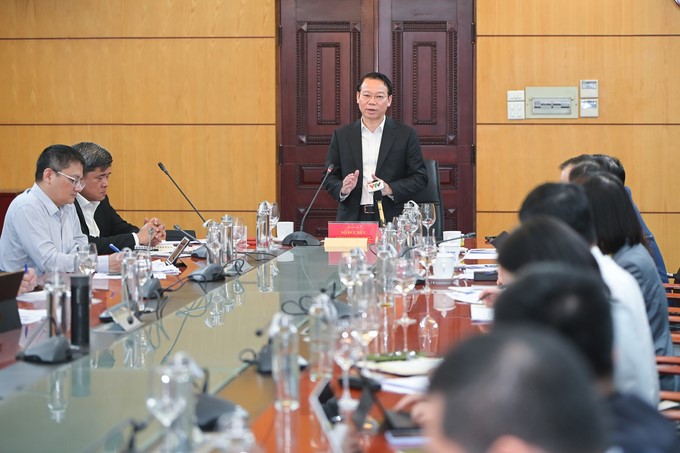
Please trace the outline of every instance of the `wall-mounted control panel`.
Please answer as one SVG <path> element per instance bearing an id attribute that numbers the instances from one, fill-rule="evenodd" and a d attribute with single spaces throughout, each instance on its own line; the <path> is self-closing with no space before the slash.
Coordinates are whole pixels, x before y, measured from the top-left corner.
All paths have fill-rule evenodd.
<path id="1" fill-rule="evenodd" d="M 525 112 L 526 118 L 554 119 L 563 118 L 579 118 L 578 91 L 578 87 L 526 87 L 525 92 Z"/>

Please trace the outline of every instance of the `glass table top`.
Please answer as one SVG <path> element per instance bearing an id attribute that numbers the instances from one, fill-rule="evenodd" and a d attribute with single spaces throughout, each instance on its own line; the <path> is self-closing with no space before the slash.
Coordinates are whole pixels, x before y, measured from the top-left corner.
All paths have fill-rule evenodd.
<path id="1" fill-rule="evenodd" d="M 209 372 L 209 393 L 216 393 L 249 365 L 239 360 L 240 353 L 247 349 L 258 351 L 268 340 L 255 334 L 259 330 L 265 330 L 272 316 L 287 301 L 298 301 L 305 296 L 315 296 L 321 288 L 341 287 L 332 258 L 321 246 L 292 249 L 238 278 L 210 286 L 210 291 L 178 310 L 125 336 L 120 336 L 111 346 L 64 365 L 45 367 L 20 362 L 0 371 L 0 382 L 7 374 L 35 373 L 37 367 L 44 376 L 0 402 L 0 432 L 2 436 L 2 449 L 8 451 L 115 451 L 124 446 L 130 431 L 130 419 L 140 422 L 150 417 L 145 405 L 147 389 L 147 370 L 168 360 L 175 352 L 184 351 Z M 138 435 L 138 445 L 144 446 L 156 440 L 160 432 L 160 424 L 155 422 Z M 302 314 L 296 316 L 298 324 L 305 321 Z M 113 334 L 95 332 L 90 337 Z M 172 293 L 169 298 L 178 297 L 182 293 Z"/>

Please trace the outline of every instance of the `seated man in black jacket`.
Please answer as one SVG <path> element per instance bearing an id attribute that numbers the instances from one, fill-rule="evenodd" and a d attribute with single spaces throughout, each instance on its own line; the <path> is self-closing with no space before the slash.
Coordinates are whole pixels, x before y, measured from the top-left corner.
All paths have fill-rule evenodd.
<path id="1" fill-rule="evenodd" d="M 158 218 L 145 219 L 142 227 L 138 228 L 122 219 L 111 205 L 107 196 L 113 158 L 107 150 L 97 144 L 89 142 L 83 142 L 72 146 L 83 156 L 86 164 L 83 181 L 85 186 L 76 199 L 75 207 L 80 221 L 82 232 L 88 236 L 89 242 L 96 244 L 99 255 L 114 253 L 110 244 L 121 250 L 125 247 L 133 249 L 136 245 L 156 245 L 165 239 L 166 235 L 164 224 Z"/>

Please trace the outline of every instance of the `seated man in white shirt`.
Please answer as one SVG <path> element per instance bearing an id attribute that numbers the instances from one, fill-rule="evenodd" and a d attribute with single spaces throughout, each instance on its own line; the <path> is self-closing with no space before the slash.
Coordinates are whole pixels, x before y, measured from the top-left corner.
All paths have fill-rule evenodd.
<path id="1" fill-rule="evenodd" d="M 8 208 L 0 241 L 0 268 L 10 272 L 24 270 L 26 266 L 34 268 L 38 278 L 51 271 L 73 272 L 76 246 L 87 244 L 87 237 L 81 232 L 79 222 L 73 204 L 77 194 L 84 188 L 83 177 L 84 162 L 81 155 L 71 147 L 64 145 L 51 145 L 43 151 L 36 162 L 35 184 L 15 198 Z M 121 254 L 107 256 L 99 256 L 97 271 L 102 272 L 120 272 Z"/>
<path id="2" fill-rule="evenodd" d="M 136 246 L 155 246 L 166 238 L 165 226 L 158 218 L 145 219 L 142 227 L 138 228 L 121 218 L 110 203 L 107 194 L 113 159 L 110 153 L 98 144 L 87 142 L 80 142 L 72 147 L 82 155 L 84 162 L 84 177 L 85 187 L 77 196 L 75 205 L 81 227 L 82 232 L 88 236 L 88 241 L 95 244 L 99 254 L 110 254 L 116 249 L 121 250 L 126 247 L 132 249 Z"/>

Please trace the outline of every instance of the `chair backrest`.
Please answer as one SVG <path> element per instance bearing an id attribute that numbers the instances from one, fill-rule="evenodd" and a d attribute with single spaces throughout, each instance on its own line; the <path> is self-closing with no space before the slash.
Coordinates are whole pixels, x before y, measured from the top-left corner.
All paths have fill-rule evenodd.
<path id="1" fill-rule="evenodd" d="M 411 199 L 418 203 L 434 203 L 436 207 L 436 220 L 433 227 L 435 230 L 435 235 L 439 241 L 443 236 L 443 216 L 444 208 L 443 210 L 439 176 L 439 166 L 436 160 L 425 159 L 424 161 L 429 180 L 427 186 L 418 194 Z"/>

